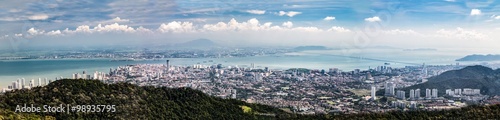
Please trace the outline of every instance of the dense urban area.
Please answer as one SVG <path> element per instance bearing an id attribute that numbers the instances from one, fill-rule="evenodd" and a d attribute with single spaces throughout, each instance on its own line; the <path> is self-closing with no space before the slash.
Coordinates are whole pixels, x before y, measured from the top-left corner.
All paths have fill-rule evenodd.
<path id="1" fill-rule="evenodd" d="M 392 68 L 390 63 L 366 70 L 356 69 L 352 71 L 343 71 L 337 68 L 332 68 L 325 70 L 298 68 L 293 68 L 286 70 L 274 70 L 267 67 L 257 69 L 253 63 L 243 67 L 216 64 L 211 61 L 206 61 L 202 64 L 196 64 L 189 66 L 181 66 L 171 65 L 167 59 L 164 64 L 142 64 L 122 66 L 105 71 L 101 71 L 76 73 L 72 75 L 72 79 L 94 79 L 111 84 L 119 82 L 125 82 L 142 86 L 150 86 L 175 88 L 182 87 L 188 87 L 202 91 L 209 95 L 224 98 L 236 99 L 250 103 L 257 103 L 274 106 L 288 112 L 301 114 L 334 113 L 348 114 L 392 111 L 397 110 L 429 110 L 458 108 L 473 104 L 489 104 L 498 102 L 498 96 L 482 95 L 480 89 L 464 88 L 457 88 L 440 91 L 434 88 L 403 90 L 403 88 L 418 84 L 425 83 L 429 77 L 435 76 L 446 71 L 464 68 L 466 65 L 431 65 L 407 66 L 403 68 Z M 28 81 L 23 78 L 19 78 L 1 92 L 17 89 L 29 89 L 33 87 L 46 85 L 53 81 L 49 78 Z M 271 52 L 255 52 L 243 53 L 246 55 L 271 54 L 285 51 L 276 50 Z M 228 56 L 238 54 L 229 52 L 220 55 Z M 157 56 L 148 53 L 147 58 Z M 190 53 L 184 55 L 200 55 L 197 53 Z M 134 57 L 141 58 L 146 54 L 142 54 Z M 64 58 L 74 57 L 76 56 L 68 55 Z M 203 57 L 212 56 L 215 54 L 210 54 Z M 111 55 L 100 54 L 106 57 Z M 123 56 L 132 57 L 128 54 Z M 65 78 L 59 77 L 54 80 Z"/>

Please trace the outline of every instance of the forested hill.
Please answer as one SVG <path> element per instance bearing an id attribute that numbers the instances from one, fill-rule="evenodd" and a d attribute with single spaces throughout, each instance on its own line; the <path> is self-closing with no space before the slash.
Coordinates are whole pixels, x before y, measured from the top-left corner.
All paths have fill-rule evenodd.
<path id="1" fill-rule="evenodd" d="M 428 82 L 408 87 L 402 90 L 410 91 L 408 90 L 413 89 L 418 89 L 424 90 L 427 88 L 431 89 L 435 88 L 439 90 L 439 95 L 444 94 L 446 89 L 459 89 L 466 88 L 481 89 L 481 94 L 490 95 L 500 95 L 500 69 L 494 70 L 488 67 L 483 66 L 479 65 L 469 66 L 462 69 L 456 70 L 447 71 L 437 76 L 429 78 Z"/>
<path id="2" fill-rule="evenodd" d="M 57 106 L 61 104 L 80 105 L 116 105 L 116 112 L 92 113 L 85 113 L 81 112 L 75 113 L 38 113 L 35 115 L 46 116 L 52 116 L 58 119 L 74 119 L 78 118 L 95 119 L 216 119 L 220 118 L 233 119 L 264 119 L 291 115 L 284 112 L 279 109 L 268 106 L 246 103 L 242 101 L 231 99 L 223 99 L 209 96 L 199 91 L 188 88 L 174 88 L 176 89 L 167 88 L 141 87 L 125 83 L 113 84 L 103 84 L 102 82 L 94 80 L 58 80 L 46 86 L 33 88 L 30 90 L 19 90 L 8 92 L 4 95 L 0 95 L 0 109 L 14 111 L 17 105 L 31 104 L 42 107 L 44 105 Z M 260 115 L 258 114 L 268 113 L 268 115 Z M 273 114 L 277 116 L 270 116 Z"/>
<path id="3" fill-rule="evenodd" d="M 400 112 L 400 111 L 381 113 L 363 114 L 339 115 L 300 115 L 283 112 L 282 110 L 268 106 L 256 104 L 251 104 L 232 99 L 223 99 L 206 95 L 200 91 L 187 88 L 167 88 L 141 87 L 134 85 L 124 83 L 114 84 L 104 84 L 98 81 L 92 80 L 60 80 L 43 87 L 37 87 L 30 90 L 16 90 L 0 96 L 0 119 L 64 119 L 124 119 L 128 120 L 143 119 L 227 119 L 235 119 L 239 120 L 250 119 L 287 119 L 285 120 L 295 119 L 379 119 L 383 118 L 388 119 L 473 119 L 500 118 L 500 105 L 486 106 L 475 106 L 459 109 L 443 111 L 420 111 Z M 33 104 L 36 106 L 45 105 L 56 106 L 60 104 L 81 105 L 116 105 L 116 112 L 105 112 L 101 113 L 95 112 L 83 113 L 85 112 L 55 113 L 14 113 L 16 105 L 23 105 L 25 104 Z"/>

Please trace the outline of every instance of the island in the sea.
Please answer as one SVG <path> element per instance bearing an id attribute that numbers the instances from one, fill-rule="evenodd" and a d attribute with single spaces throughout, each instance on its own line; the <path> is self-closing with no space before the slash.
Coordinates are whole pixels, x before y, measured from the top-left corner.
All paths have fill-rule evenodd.
<path id="1" fill-rule="evenodd" d="M 330 50 L 330 49 L 324 46 L 297 46 L 299 47 L 295 47 L 294 50 L 299 51 L 314 50 Z"/>
<path id="2" fill-rule="evenodd" d="M 415 49 L 403 49 L 403 51 L 437 51 L 437 49 L 431 48 L 419 48 Z"/>
<path id="3" fill-rule="evenodd" d="M 500 56 L 499 54 L 493 55 L 494 54 L 482 55 L 475 54 L 471 55 L 468 55 L 462 58 L 455 60 L 458 61 L 496 61 L 500 60 Z"/>

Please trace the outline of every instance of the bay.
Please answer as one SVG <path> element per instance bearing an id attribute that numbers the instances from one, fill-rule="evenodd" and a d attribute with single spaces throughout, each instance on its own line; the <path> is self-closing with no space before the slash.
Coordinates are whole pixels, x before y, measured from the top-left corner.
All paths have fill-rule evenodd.
<path id="1" fill-rule="evenodd" d="M 459 63 L 454 60 L 469 54 L 494 54 L 496 50 L 489 50 L 475 48 L 471 49 L 439 49 L 436 51 L 405 51 L 398 49 L 353 49 L 331 50 L 307 51 L 289 53 L 278 55 L 242 57 L 218 58 L 169 58 L 171 65 L 178 66 L 187 66 L 196 64 L 209 65 L 221 64 L 227 66 L 249 67 L 253 63 L 256 68 L 261 68 L 268 67 L 272 69 L 306 68 L 313 69 L 321 69 L 338 68 L 345 71 L 357 69 L 365 70 L 369 68 L 373 68 L 384 65 L 384 63 L 390 63 L 389 67 L 399 67 L 420 65 L 424 64 L 431 65 L 446 65 Z M 81 73 L 85 70 L 88 74 L 92 74 L 96 71 L 108 73 L 110 68 L 114 69 L 119 66 L 138 64 L 164 64 L 167 59 L 155 60 L 121 61 L 112 61 L 109 59 L 59 59 L 57 60 L 14 60 L 0 61 L 0 87 L 6 87 L 19 78 L 24 78 L 27 80 L 42 78 L 54 79 L 61 76 L 65 78 L 70 78 L 73 73 Z M 460 62 L 460 64 L 480 64 L 484 62 Z"/>

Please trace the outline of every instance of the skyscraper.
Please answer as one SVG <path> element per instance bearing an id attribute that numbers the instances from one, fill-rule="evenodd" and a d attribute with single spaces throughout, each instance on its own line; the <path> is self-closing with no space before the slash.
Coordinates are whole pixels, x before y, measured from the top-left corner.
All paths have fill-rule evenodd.
<path id="1" fill-rule="evenodd" d="M 26 88 L 26 86 L 27 86 L 25 81 L 26 81 L 23 77 L 22 80 L 22 86 L 21 84 L 22 88 Z"/>
<path id="2" fill-rule="evenodd" d="M 371 96 L 372 100 L 376 100 L 376 89 L 377 91 L 376 86 L 371 86 Z"/>
<path id="3" fill-rule="evenodd" d="M 406 99 L 405 92 L 405 91 L 398 90 L 396 96 L 399 100 L 400 99 L 405 100 Z"/>
<path id="4" fill-rule="evenodd" d="M 17 84 L 16 88 L 19 89 L 23 88 L 20 86 L 22 86 L 21 83 L 21 79 L 18 78 L 17 80 Z"/>
<path id="5" fill-rule="evenodd" d="M 436 89 L 432 89 L 432 98 L 437 98 L 438 96 L 438 90 Z"/>
<path id="6" fill-rule="evenodd" d="M 170 69 L 169 60 L 166 60 L 166 65 L 168 71 L 169 67 Z"/>
<path id="7" fill-rule="evenodd" d="M 430 99 L 432 97 L 431 94 L 431 90 L 430 89 L 426 89 L 426 99 Z"/>
<path id="8" fill-rule="evenodd" d="M 41 82 L 42 84 L 42 79 L 40 78 L 38 78 L 38 81 L 37 86 L 42 86 L 42 85 Z"/>
<path id="9" fill-rule="evenodd" d="M 99 72 L 97 71 L 95 71 L 93 78 L 93 79 L 98 80 L 99 78 Z"/>
<path id="10" fill-rule="evenodd" d="M 79 77 L 78 73 L 74 73 L 72 77 L 74 78 L 72 79 L 79 79 Z"/>
<path id="11" fill-rule="evenodd" d="M 387 82 L 385 85 L 385 96 L 394 96 L 394 91 L 395 85 L 391 82 Z"/>
<path id="12" fill-rule="evenodd" d="M 421 97 L 420 92 L 421 94 L 420 89 L 416 89 L 415 92 L 415 97 L 414 95 L 415 99 L 419 99 Z"/>
<path id="13" fill-rule="evenodd" d="M 409 98 L 410 96 L 410 100 L 414 100 L 415 98 L 415 90 L 413 89 L 411 89 L 409 94 L 410 94 Z"/>
<path id="14" fill-rule="evenodd" d="M 13 82 L 12 83 L 12 89 L 17 89 L 18 84 L 17 86 L 18 83 L 15 81 Z"/>
<path id="15" fill-rule="evenodd" d="M 33 78 L 30 82 L 29 87 L 32 88 L 33 88 L 35 84 L 33 83 L 35 82 Z"/>

